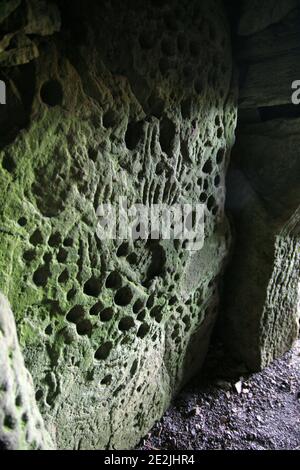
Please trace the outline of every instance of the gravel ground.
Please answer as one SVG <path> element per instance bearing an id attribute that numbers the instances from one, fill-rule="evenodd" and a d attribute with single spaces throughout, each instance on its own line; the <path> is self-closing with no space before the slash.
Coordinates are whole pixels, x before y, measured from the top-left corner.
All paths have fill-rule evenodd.
<path id="1" fill-rule="evenodd" d="M 195 381 L 185 388 L 179 395 L 161 420 L 141 442 L 137 449 L 150 450 L 208 450 L 215 449 L 238 450 L 300 450 L 300 340 L 294 349 L 262 372 L 246 377 L 225 380 L 216 378 L 206 379 L 200 383 Z"/>

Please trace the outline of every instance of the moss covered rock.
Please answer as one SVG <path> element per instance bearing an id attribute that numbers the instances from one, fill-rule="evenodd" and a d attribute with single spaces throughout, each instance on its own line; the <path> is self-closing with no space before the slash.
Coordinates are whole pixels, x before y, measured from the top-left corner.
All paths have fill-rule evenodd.
<path id="1" fill-rule="evenodd" d="M 26 364 L 34 379 L 38 403 L 48 429 L 58 448 L 131 448 L 161 415 L 178 389 L 202 365 L 218 306 L 218 280 L 230 245 L 230 233 L 224 213 L 225 186 L 224 180 L 236 122 L 235 88 L 232 79 L 230 35 L 221 2 L 138 2 L 120 2 L 89 2 L 87 24 L 79 2 L 74 2 L 73 23 L 57 39 L 39 43 L 39 57 L 27 70 L 30 101 L 27 105 L 28 125 L 2 147 L 0 154 L 0 286 L 12 304 Z M 104 203 L 117 204 L 120 196 L 126 196 L 129 203 L 203 203 L 205 207 L 205 242 L 201 251 L 186 251 L 183 241 L 145 241 L 99 240 L 96 234 L 98 205 Z M 17 79 L 12 71 L 12 81 Z"/>

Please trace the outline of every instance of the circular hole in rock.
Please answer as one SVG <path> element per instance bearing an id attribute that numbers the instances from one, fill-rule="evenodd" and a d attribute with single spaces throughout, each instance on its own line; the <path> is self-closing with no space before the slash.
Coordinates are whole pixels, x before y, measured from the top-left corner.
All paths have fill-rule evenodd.
<path id="1" fill-rule="evenodd" d="M 162 310 L 161 306 L 156 306 L 152 308 L 150 312 L 150 316 L 155 319 L 158 323 L 160 323 L 162 319 Z"/>
<path id="2" fill-rule="evenodd" d="M 204 191 L 207 191 L 209 187 L 209 183 L 207 179 L 204 181 L 204 183 L 203 187 Z"/>
<path id="3" fill-rule="evenodd" d="M 96 162 L 98 157 L 98 150 L 94 148 L 89 148 L 88 151 L 88 155 L 89 159 L 93 161 L 94 162 Z"/>
<path id="4" fill-rule="evenodd" d="M 49 324 L 45 329 L 45 334 L 50 336 L 50 334 L 51 336 L 53 332 L 53 328 L 51 324 Z"/>
<path id="5" fill-rule="evenodd" d="M 218 114 L 215 118 L 215 122 L 216 126 L 220 126 L 221 124 L 220 116 Z"/>
<path id="6" fill-rule="evenodd" d="M 121 288 L 117 291 L 117 292 L 114 299 L 116 304 L 120 306 L 126 306 L 130 304 L 132 300 L 133 296 L 133 293 L 130 287 L 126 286 Z"/>
<path id="7" fill-rule="evenodd" d="M 69 279 L 69 274 L 67 269 L 65 269 L 60 275 L 58 278 L 58 282 L 62 284 L 66 283 Z"/>
<path id="8" fill-rule="evenodd" d="M 63 243 L 64 246 L 67 247 L 72 247 L 73 245 L 73 239 L 71 238 L 66 238 Z"/>
<path id="9" fill-rule="evenodd" d="M 224 158 L 225 153 L 224 149 L 219 149 L 219 150 L 216 157 L 216 161 L 218 165 L 222 163 Z"/>
<path id="10" fill-rule="evenodd" d="M 93 277 L 91 277 L 84 285 L 84 293 L 89 296 L 94 297 L 98 297 L 101 291 L 101 286 L 100 282 L 97 278 Z"/>
<path id="11" fill-rule="evenodd" d="M 63 100 L 63 91 L 61 83 L 57 80 L 53 79 L 45 82 L 42 86 L 40 91 L 40 95 L 42 102 L 51 107 L 58 106 L 56 105 L 61 105 Z"/>
<path id="12" fill-rule="evenodd" d="M 145 319 L 146 315 L 146 310 L 142 310 L 137 316 L 137 320 L 139 321 L 143 321 Z"/>
<path id="13" fill-rule="evenodd" d="M 133 306 L 133 311 L 136 315 L 138 313 L 143 309 L 144 305 L 144 301 L 140 299 L 137 299 Z"/>
<path id="14" fill-rule="evenodd" d="M 7 154 L 5 154 L 2 161 L 2 166 L 7 172 L 12 173 L 14 172 L 16 168 L 16 164 L 15 161 L 11 155 Z"/>
<path id="15" fill-rule="evenodd" d="M 90 311 L 90 315 L 98 315 L 104 307 L 102 302 L 100 301 L 98 302 L 94 305 L 91 307 Z"/>
<path id="16" fill-rule="evenodd" d="M 51 235 L 48 241 L 49 246 L 54 247 L 58 247 L 61 243 L 61 236 L 59 232 L 55 232 L 55 233 Z"/>
<path id="17" fill-rule="evenodd" d="M 125 137 L 125 141 L 126 145 L 129 150 L 134 150 L 137 146 L 141 140 L 143 136 L 143 122 L 131 122 L 133 123 L 129 123 L 126 132 Z"/>
<path id="18" fill-rule="evenodd" d="M 208 159 L 204 165 L 202 169 L 203 172 L 207 174 L 211 174 L 213 170 L 213 167 L 211 159 Z"/>
<path id="19" fill-rule="evenodd" d="M 46 266 L 42 266 L 38 268 L 33 275 L 33 282 L 39 287 L 45 287 L 47 284 L 49 276 L 50 278 L 50 273 L 48 267 Z"/>
<path id="20" fill-rule="evenodd" d="M 153 307 L 155 299 L 155 295 L 153 292 L 149 297 L 147 301 L 146 306 L 149 310 L 150 309 Z"/>
<path id="21" fill-rule="evenodd" d="M 217 175 L 214 180 L 214 184 L 217 188 L 220 184 L 221 180 L 220 175 Z"/>
<path id="22" fill-rule="evenodd" d="M 160 131 L 159 140 L 162 151 L 169 155 L 172 151 L 173 143 L 176 133 L 176 126 L 169 118 L 165 117 L 161 120 L 160 125 Z"/>
<path id="23" fill-rule="evenodd" d="M 117 253 L 116 252 L 117 257 L 120 257 L 127 256 L 129 252 L 129 244 L 127 242 L 123 242 L 118 248 Z"/>
<path id="24" fill-rule="evenodd" d="M 90 335 L 92 331 L 92 326 L 91 322 L 87 319 L 83 319 L 79 321 L 76 326 L 77 333 L 80 335 Z"/>
<path id="25" fill-rule="evenodd" d="M 97 360 L 103 360 L 107 359 L 112 349 L 113 345 L 114 344 L 110 341 L 106 341 L 108 342 L 103 343 L 97 350 L 94 355 Z"/>
<path id="26" fill-rule="evenodd" d="M 136 253 L 131 253 L 127 258 L 128 263 L 132 265 L 136 265 L 138 262 L 138 258 Z"/>
<path id="27" fill-rule="evenodd" d="M 49 264 L 51 262 L 52 258 L 52 254 L 50 253 L 45 253 L 43 257 L 43 258 L 45 262 L 45 263 Z"/>
<path id="28" fill-rule="evenodd" d="M 19 217 L 18 224 L 22 227 L 26 226 L 27 222 L 27 219 L 25 217 L 21 217 L 20 219 Z"/>
<path id="29" fill-rule="evenodd" d="M 109 374 L 107 375 L 101 380 L 101 384 L 104 385 L 110 385 L 112 381 L 112 376 L 113 375 Z"/>
<path id="30" fill-rule="evenodd" d="M 201 203 L 205 203 L 207 199 L 207 194 L 204 192 L 203 191 L 200 195 L 200 201 Z"/>
<path id="31" fill-rule="evenodd" d="M 106 287 L 112 289 L 117 289 L 121 287 L 122 283 L 122 278 L 120 274 L 118 272 L 114 271 L 110 273 L 106 280 Z"/>
<path id="32" fill-rule="evenodd" d="M 20 408 L 23 404 L 22 396 L 19 393 L 16 397 L 15 402 L 16 407 Z"/>
<path id="33" fill-rule="evenodd" d="M 24 260 L 28 262 L 32 262 L 36 257 L 36 252 L 33 250 L 29 250 L 25 252 L 24 251 L 23 258 Z"/>
<path id="34" fill-rule="evenodd" d="M 57 255 L 57 259 L 59 263 L 65 263 L 67 259 L 68 255 L 68 253 L 65 249 L 61 247 L 59 250 L 58 254 Z"/>
<path id="35" fill-rule="evenodd" d="M 31 244 L 35 246 L 41 244 L 43 244 L 43 237 L 41 231 L 38 229 L 36 229 L 34 233 L 31 236 L 29 240 Z"/>
<path id="36" fill-rule="evenodd" d="M 69 301 L 73 299 L 75 297 L 76 293 L 76 289 L 74 288 L 73 288 L 69 290 L 67 294 L 67 300 Z"/>
<path id="37" fill-rule="evenodd" d="M 76 323 L 78 322 L 84 317 L 85 313 L 85 312 L 82 306 L 80 305 L 75 305 L 69 312 L 66 317 L 66 318 L 69 322 Z"/>
<path id="38" fill-rule="evenodd" d="M 112 307 L 107 307 L 109 308 L 105 308 L 102 312 L 101 310 L 100 316 L 100 320 L 104 322 L 110 321 L 113 317 L 114 313 L 114 311 Z"/>
<path id="39" fill-rule="evenodd" d="M 173 297 L 169 299 L 169 305 L 172 306 L 175 304 L 176 304 L 176 303 L 178 300 L 176 296 L 173 296 Z"/>
<path id="40" fill-rule="evenodd" d="M 15 429 L 15 428 L 17 424 L 16 420 L 13 416 L 9 415 L 6 415 L 3 422 L 3 426 L 8 429 L 12 430 Z"/>
<path id="41" fill-rule="evenodd" d="M 156 169 L 155 171 L 156 175 L 158 175 L 159 176 L 163 174 L 164 170 L 164 164 L 161 162 L 160 162 L 156 165 Z"/>
<path id="42" fill-rule="evenodd" d="M 133 362 L 132 367 L 131 365 L 130 374 L 132 378 L 135 374 L 137 370 L 138 366 L 138 361 L 136 358 Z"/>
<path id="43" fill-rule="evenodd" d="M 129 316 L 123 317 L 120 321 L 118 326 L 121 331 L 127 331 L 131 329 L 135 325 L 134 322 L 133 318 Z"/>
<path id="44" fill-rule="evenodd" d="M 147 335 L 150 330 L 150 326 L 146 323 L 143 323 L 139 328 L 137 334 L 138 337 L 143 338 Z"/>
<path id="45" fill-rule="evenodd" d="M 35 394 L 35 397 L 37 401 L 41 400 L 41 399 L 43 396 L 43 392 L 40 388 Z"/>

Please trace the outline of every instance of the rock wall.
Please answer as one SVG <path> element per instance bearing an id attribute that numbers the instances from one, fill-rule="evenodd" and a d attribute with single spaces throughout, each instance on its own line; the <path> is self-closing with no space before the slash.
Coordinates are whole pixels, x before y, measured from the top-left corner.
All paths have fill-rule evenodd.
<path id="1" fill-rule="evenodd" d="M 0 287 L 12 304 L 25 363 L 33 377 L 38 405 L 56 448 L 131 448 L 161 415 L 180 386 L 199 369 L 205 354 L 218 307 L 218 281 L 230 246 L 230 233 L 224 213 L 225 175 L 236 123 L 235 87 L 232 78 L 230 30 L 220 1 L 134 1 L 72 2 L 72 11 L 66 7 L 66 2 L 57 2 L 47 12 L 48 2 L 6 2 L 0 16 L 4 35 L 0 57 L 2 64 L 1 76 L 8 85 L 7 107 L 1 109 L 2 129 L 0 159 Z M 129 203 L 203 203 L 205 207 L 205 240 L 203 250 L 190 252 L 179 241 L 101 241 L 96 237 L 97 209 L 100 203 L 117 203 L 119 196 L 126 196 Z"/>
<path id="2" fill-rule="evenodd" d="M 222 323 L 225 340 L 231 353 L 251 370 L 259 370 L 291 348 L 298 335 L 299 329 L 300 240 L 299 235 L 300 174 L 299 143 L 300 106 L 291 104 L 292 82 L 300 77 L 298 56 L 300 52 L 299 2 L 261 2 L 254 16 L 253 3 L 245 1 L 238 28 L 239 33 L 237 53 L 240 71 L 239 125 L 236 145 L 228 178 L 228 209 L 231 213 L 236 231 L 236 244 L 232 262 L 226 276 L 225 290 L 226 304 Z"/>
<path id="3" fill-rule="evenodd" d="M 17 449 L 22 450 L 30 449 L 37 450 L 48 450 L 53 448 L 53 444 L 44 424 L 43 419 L 39 411 L 36 403 L 35 394 L 32 378 L 25 367 L 23 357 L 19 346 L 14 317 L 6 299 L 0 294 L 0 368 L 1 372 L 0 377 L 0 449 L 11 450 Z"/>

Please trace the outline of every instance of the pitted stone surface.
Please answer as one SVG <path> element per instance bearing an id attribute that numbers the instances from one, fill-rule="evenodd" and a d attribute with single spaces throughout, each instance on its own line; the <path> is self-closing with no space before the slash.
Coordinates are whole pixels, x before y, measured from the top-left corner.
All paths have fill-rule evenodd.
<path id="1" fill-rule="evenodd" d="M 237 242 L 232 262 L 227 275 L 226 286 L 227 307 L 224 322 L 224 337 L 235 357 L 242 361 L 252 370 L 261 369 L 290 349 L 298 337 L 300 312 L 299 307 L 300 251 L 299 222 L 299 209 L 300 193 L 299 180 L 300 168 L 297 150 L 299 146 L 299 119 L 276 119 L 262 123 L 245 125 L 239 135 L 234 155 L 234 165 L 229 173 L 228 184 L 228 206 L 232 212 L 236 224 Z"/>
<path id="2" fill-rule="evenodd" d="M 201 366 L 215 319 L 218 305 L 218 280 L 230 245 L 230 233 L 224 213 L 225 175 L 236 122 L 236 108 L 232 75 L 230 36 L 221 2 L 204 1 L 164 2 L 153 1 L 146 5 L 142 2 L 91 2 L 89 13 L 88 34 L 81 32 L 72 50 L 50 39 L 39 47 L 39 57 L 28 71 L 34 79 L 29 115 L 30 124 L 1 150 L 0 157 L 1 216 L 0 239 L 0 285 L 12 304 L 26 364 L 33 376 L 39 407 L 57 448 L 131 448 L 161 415 L 180 386 Z M 174 204 L 188 202 L 205 204 L 205 242 L 202 250 L 194 253 L 184 249 L 184 242 L 162 241 L 133 242 L 101 241 L 96 237 L 97 209 L 100 203 L 117 203 L 120 196 L 126 196 L 130 205 L 137 202 Z"/>
<path id="3" fill-rule="evenodd" d="M 23 357 L 19 346 L 14 318 L 13 314 L 7 301 L 1 293 L 0 295 L 0 449 L 4 450 L 53 449 L 53 444 L 49 435 L 45 428 L 43 420 L 36 403 L 34 388 L 31 375 L 25 367 Z"/>

